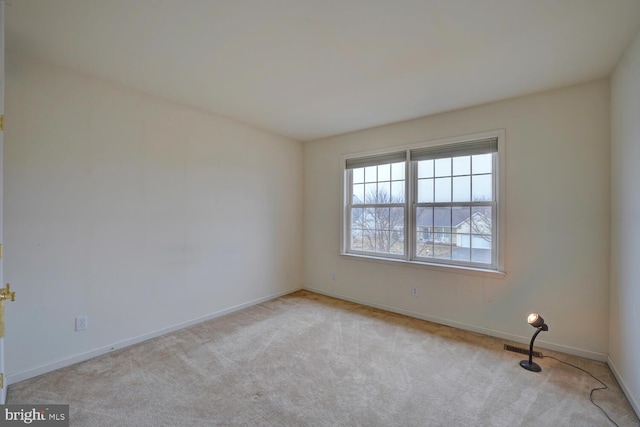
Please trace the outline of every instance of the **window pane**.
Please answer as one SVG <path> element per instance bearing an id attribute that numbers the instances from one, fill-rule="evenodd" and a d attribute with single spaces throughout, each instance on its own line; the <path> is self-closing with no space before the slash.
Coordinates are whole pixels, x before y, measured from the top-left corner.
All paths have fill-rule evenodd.
<path id="1" fill-rule="evenodd" d="M 432 203 L 434 198 L 433 190 L 434 180 L 432 179 L 419 179 L 418 182 L 418 203 Z"/>
<path id="2" fill-rule="evenodd" d="M 377 181 L 377 175 L 376 170 L 377 172 L 377 166 L 370 166 L 365 168 L 365 182 L 373 182 Z"/>
<path id="3" fill-rule="evenodd" d="M 434 208 L 428 207 L 417 207 L 416 210 L 416 225 L 418 232 L 424 228 L 432 229 L 433 225 L 433 212 Z"/>
<path id="4" fill-rule="evenodd" d="M 376 251 L 378 252 L 389 253 L 390 249 L 390 232 L 386 230 L 378 230 L 376 234 Z"/>
<path id="5" fill-rule="evenodd" d="M 376 202 L 377 196 L 377 185 L 374 183 L 370 184 L 365 184 L 365 203 L 369 204 L 373 204 Z"/>
<path id="6" fill-rule="evenodd" d="M 405 163 L 403 162 L 399 162 L 401 163 L 396 163 L 392 164 L 392 169 L 391 178 L 394 180 L 404 180 L 405 176 Z"/>
<path id="7" fill-rule="evenodd" d="M 491 249 L 491 235 L 478 235 L 475 234 L 471 235 L 471 244 L 472 248 L 477 249 Z"/>
<path id="8" fill-rule="evenodd" d="M 352 229 L 351 232 L 351 248 L 357 250 L 362 250 L 362 230 L 360 229 Z"/>
<path id="9" fill-rule="evenodd" d="M 445 178 L 435 178 L 435 196 L 434 198 L 435 202 L 451 202 L 451 177 Z"/>
<path id="10" fill-rule="evenodd" d="M 492 186 L 492 175 L 472 175 L 472 201 L 493 201 Z"/>
<path id="11" fill-rule="evenodd" d="M 365 207 L 362 221 L 362 228 L 366 230 L 375 228 L 375 208 L 366 208 Z"/>
<path id="12" fill-rule="evenodd" d="M 436 231 L 441 228 L 447 228 L 449 231 L 451 227 L 451 207 L 437 207 L 433 208 L 434 212 L 434 226 L 436 229 Z"/>
<path id="13" fill-rule="evenodd" d="M 361 208 L 353 208 L 352 211 L 352 228 L 360 228 L 362 227 L 363 217 L 363 209 Z"/>
<path id="14" fill-rule="evenodd" d="M 390 244 L 390 252 L 394 254 L 404 254 L 405 252 L 404 236 L 405 228 L 404 208 L 400 207 L 393 208 L 390 208 L 389 215 Z"/>
<path id="15" fill-rule="evenodd" d="M 434 236 L 434 257 L 442 259 L 451 259 L 452 251 L 451 241 L 452 235 L 448 232 L 438 231 Z"/>
<path id="16" fill-rule="evenodd" d="M 420 236 L 419 232 L 416 241 L 416 256 L 419 257 L 429 258 L 433 258 L 434 250 L 434 245 L 432 241 L 425 240 L 419 241 Z"/>
<path id="17" fill-rule="evenodd" d="M 401 255 L 405 253 L 404 238 L 404 228 L 401 230 L 392 230 L 390 236 L 391 234 L 391 239 L 390 252 L 393 254 Z"/>
<path id="18" fill-rule="evenodd" d="M 390 203 L 390 195 L 391 191 L 390 184 L 389 182 L 380 182 L 378 185 L 378 190 L 377 203 Z"/>
<path id="19" fill-rule="evenodd" d="M 355 204 L 361 204 L 365 202 L 365 188 L 364 184 L 354 184 L 353 187 L 353 198 L 352 203 Z"/>
<path id="20" fill-rule="evenodd" d="M 425 160 L 423 161 L 419 161 L 418 164 L 418 178 L 429 178 L 433 177 L 434 173 L 434 169 L 433 160 Z"/>
<path id="21" fill-rule="evenodd" d="M 450 176 L 451 174 L 451 158 L 445 158 L 441 159 L 436 159 L 435 162 L 435 177 Z"/>
<path id="22" fill-rule="evenodd" d="M 378 168 L 378 178 L 377 176 L 378 181 L 389 181 L 391 176 L 390 170 L 392 165 L 388 164 L 384 164 L 386 165 L 379 165 Z"/>
<path id="23" fill-rule="evenodd" d="M 416 233 L 415 237 L 416 245 L 416 256 L 423 257 L 432 258 L 434 253 L 433 242 L 433 236 L 434 208 L 428 207 L 418 207 L 416 210 Z"/>
<path id="24" fill-rule="evenodd" d="M 492 213 L 490 207 L 474 207 L 472 211 L 471 224 L 471 228 L 470 232 L 474 234 L 492 234 Z"/>
<path id="25" fill-rule="evenodd" d="M 364 168 L 357 168 L 352 170 L 353 178 L 353 183 L 360 183 L 364 182 Z"/>
<path id="26" fill-rule="evenodd" d="M 452 260 L 469 262 L 471 261 L 471 257 L 470 236 L 467 234 L 452 234 Z"/>
<path id="27" fill-rule="evenodd" d="M 376 208 L 376 229 L 381 230 L 389 230 L 389 208 Z"/>
<path id="28" fill-rule="evenodd" d="M 458 177 L 453 177 L 453 202 L 463 202 L 470 201 L 471 191 L 470 185 L 471 181 L 470 176 L 462 176 Z"/>
<path id="29" fill-rule="evenodd" d="M 463 156 L 461 157 L 457 157 L 453 158 L 453 175 L 469 175 L 471 172 L 470 166 L 471 158 L 470 156 Z"/>
<path id="30" fill-rule="evenodd" d="M 455 245 L 456 247 L 458 252 L 463 252 L 465 250 L 470 253 L 471 243 L 471 236 L 468 234 L 457 233 L 456 235 L 455 233 Z M 458 251 L 460 249 L 464 249 L 460 251 Z"/>
<path id="31" fill-rule="evenodd" d="M 376 244 L 375 237 L 375 233 L 371 230 L 363 230 L 362 239 L 362 250 L 371 252 L 375 251 Z"/>
<path id="32" fill-rule="evenodd" d="M 475 174 L 492 173 L 492 153 L 477 155 L 472 156 L 472 173 Z"/>
<path id="33" fill-rule="evenodd" d="M 404 230 L 404 223 L 405 225 L 404 216 L 404 208 L 400 207 L 390 208 L 390 225 L 389 230 Z"/>
<path id="34" fill-rule="evenodd" d="M 375 208 L 365 208 L 362 221 L 362 250 L 367 251 L 375 251 L 376 245 L 375 222 Z"/>
<path id="35" fill-rule="evenodd" d="M 490 235 L 471 235 L 471 261 L 473 262 L 489 264 L 492 263 L 491 254 L 491 240 L 492 240 Z"/>
<path id="36" fill-rule="evenodd" d="M 471 262 L 490 264 L 492 263 L 492 233 L 492 212 L 491 207 L 475 207 L 472 209 L 471 232 Z"/>
<path id="37" fill-rule="evenodd" d="M 404 203 L 405 199 L 405 185 L 404 181 L 393 181 L 391 184 L 391 203 Z"/>
<path id="38" fill-rule="evenodd" d="M 452 216 L 452 227 L 454 228 L 453 232 L 460 233 L 469 233 L 470 224 L 471 208 L 468 206 L 457 206 L 452 208 L 451 214 Z"/>
<path id="39" fill-rule="evenodd" d="M 434 237 L 434 243 L 437 245 L 441 245 L 450 246 L 451 242 L 451 234 L 449 230 L 442 227 L 437 227 L 435 228 Z"/>

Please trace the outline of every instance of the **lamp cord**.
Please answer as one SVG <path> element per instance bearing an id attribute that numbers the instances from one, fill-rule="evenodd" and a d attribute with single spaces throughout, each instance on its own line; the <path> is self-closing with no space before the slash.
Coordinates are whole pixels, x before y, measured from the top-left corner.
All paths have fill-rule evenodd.
<path id="1" fill-rule="evenodd" d="M 605 410 L 593 400 L 593 392 L 600 390 L 607 390 L 608 386 L 602 381 L 586 370 L 577 366 L 552 356 L 545 356 L 542 358 L 548 358 L 553 359 L 559 362 L 584 372 L 600 383 L 603 387 L 597 387 L 592 389 L 589 396 L 591 403 L 602 411 L 609 421 L 617 427 L 619 427 L 617 423 L 613 420 Z"/>

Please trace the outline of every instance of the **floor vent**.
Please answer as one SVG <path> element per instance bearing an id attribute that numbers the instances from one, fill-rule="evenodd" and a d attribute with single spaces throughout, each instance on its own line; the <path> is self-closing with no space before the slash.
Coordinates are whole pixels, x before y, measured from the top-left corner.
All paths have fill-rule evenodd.
<path id="1" fill-rule="evenodd" d="M 528 356 L 529 355 L 529 351 L 523 348 L 513 346 L 506 344 L 504 344 L 504 349 L 510 351 L 526 355 Z M 543 358 L 543 356 L 541 352 L 537 351 L 533 351 L 531 356 L 538 358 Z"/>

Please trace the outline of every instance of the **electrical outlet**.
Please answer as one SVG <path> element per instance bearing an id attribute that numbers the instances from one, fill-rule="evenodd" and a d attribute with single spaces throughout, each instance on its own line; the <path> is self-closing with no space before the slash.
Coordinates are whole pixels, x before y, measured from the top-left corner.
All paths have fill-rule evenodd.
<path id="1" fill-rule="evenodd" d="M 412 296 L 417 297 L 418 295 L 418 290 L 416 286 L 412 286 L 411 288 L 411 292 Z"/>
<path id="2" fill-rule="evenodd" d="M 337 278 L 337 276 L 336 272 L 332 272 L 331 274 L 331 278 L 334 282 Z"/>
<path id="3" fill-rule="evenodd" d="M 76 317 L 75 322 L 75 330 L 78 331 L 86 330 L 88 327 L 88 317 L 85 315 L 81 316 Z"/>

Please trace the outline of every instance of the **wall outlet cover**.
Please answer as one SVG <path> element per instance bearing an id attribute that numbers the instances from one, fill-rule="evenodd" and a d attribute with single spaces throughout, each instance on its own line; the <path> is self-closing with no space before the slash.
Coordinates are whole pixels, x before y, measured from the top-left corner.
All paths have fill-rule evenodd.
<path id="1" fill-rule="evenodd" d="M 84 316 L 80 316 L 76 317 L 75 326 L 75 330 L 77 331 L 86 330 L 88 327 L 88 318 L 85 314 Z"/>

